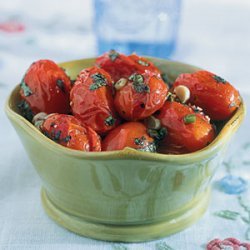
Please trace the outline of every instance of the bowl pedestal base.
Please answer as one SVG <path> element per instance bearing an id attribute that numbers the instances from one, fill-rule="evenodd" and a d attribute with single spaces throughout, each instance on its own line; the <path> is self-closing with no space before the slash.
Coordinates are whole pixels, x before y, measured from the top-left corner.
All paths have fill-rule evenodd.
<path id="1" fill-rule="evenodd" d="M 49 216 L 56 222 L 63 227 L 80 235 L 100 240 L 124 242 L 139 242 L 151 240 L 159 238 L 181 231 L 197 221 L 202 216 L 206 210 L 210 199 L 210 188 L 200 195 L 200 199 L 196 200 L 188 211 L 186 211 L 173 219 L 171 218 L 167 220 L 152 223 L 136 225 L 137 224 L 129 225 L 119 225 L 98 223 L 84 220 L 84 219 L 70 214 L 62 210 L 51 202 L 46 193 L 45 189 L 42 188 L 41 193 L 41 198 L 44 209 Z"/>

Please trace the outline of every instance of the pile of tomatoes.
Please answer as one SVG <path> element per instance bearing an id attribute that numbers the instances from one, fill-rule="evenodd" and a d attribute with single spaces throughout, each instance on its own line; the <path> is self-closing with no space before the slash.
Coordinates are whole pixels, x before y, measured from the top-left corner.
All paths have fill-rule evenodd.
<path id="1" fill-rule="evenodd" d="M 67 75 L 64 70 L 51 60 L 40 60 L 35 62 L 30 66 L 20 84 L 20 92 L 21 100 L 19 107 L 24 117 L 33 122 L 36 127 L 46 136 L 58 143 L 69 148 L 84 151 L 106 151 L 121 150 L 127 146 L 141 151 L 152 152 L 158 152 L 168 154 L 180 154 L 193 152 L 203 148 L 213 141 L 216 135 L 215 122 L 229 119 L 240 105 L 241 101 L 238 91 L 228 82 L 222 78 L 207 71 L 198 71 L 192 74 L 186 73 L 179 75 L 171 86 L 164 82 L 160 71 L 152 62 L 135 54 L 127 56 L 112 50 L 97 58 L 94 66 L 81 71 L 74 82 Z"/>

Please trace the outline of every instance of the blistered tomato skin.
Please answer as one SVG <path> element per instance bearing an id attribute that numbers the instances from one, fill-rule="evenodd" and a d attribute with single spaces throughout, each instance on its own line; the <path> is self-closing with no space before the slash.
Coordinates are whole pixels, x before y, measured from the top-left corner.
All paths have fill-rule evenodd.
<path id="1" fill-rule="evenodd" d="M 164 105 L 154 116 L 161 121 L 161 126 L 167 128 L 167 134 L 165 138 L 160 145 L 159 152 L 164 153 L 180 154 L 193 152 L 203 148 L 209 144 L 215 137 L 215 132 L 213 126 L 209 122 L 202 114 L 196 113 L 189 107 L 177 102 L 166 101 Z"/>
<path id="2" fill-rule="evenodd" d="M 184 85 L 189 88 L 191 95 L 189 101 L 194 104 L 202 108 L 207 115 L 209 115 L 211 119 L 217 121 L 229 119 L 237 108 L 238 108 L 241 102 L 239 93 L 230 83 L 226 81 L 222 78 L 214 74 L 207 71 L 199 71 L 192 74 L 181 74 L 176 80 L 173 87 L 180 85 Z"/>
<path id="3" fill-rule="evenodd" d="M 48 137 L 54 141 L 66 147 L 77 150 L 85 151 L 89 152 L 90 151 L 101 151 L 101 143 L 99 135 L 95 131 L 89 127 L 83 126 L 79 120 L 74 117 L 69 115 L 59 114 L 54 113 L 48 116 L 40 127 L 41 131 Z"/>
<path id="4" fill-rule="evenodd" d="M 167 86 L 162 79 L 154 75 L 147 73 L 141 74 L 134 74 L 129 77 L 126 84 L 121 88 L 116 91 L 114 101 L 114 105 L 120 116 L 129 121 L 135 121 L 143 119 L 149 116 L 162 107 L 165 101 L 168 90 Z"/>
<path id="5" fill-rule="evenodd" d="M 102 143 L 102 151 L 108 151 L 121 150 L 125 148 L 125 147 L 129 147 L 142 151 L 151 152 L 155 152 L 156 148 L 155 146 L 154 139 L 148 135 L 146 126 L 144 124 L 137 122 L 128 122 L 121 125 L 120 125 L 113 130 L 109 132 L 107 136 L 104 139 Z"/>
<path id="6" fill-rule="evenodd" d="M 127 56 L 123 54 L 119 53 L 114 50 L 105 53 L 96 59 L 96 65 L 101 68 L 108 72 L 114 81 L 115 82 L 124 77 L 127 78 L 137 70 L 136 66 L 133 60 L 132 60 Z"/>
<path id="7" fill-rule="evenodd" d="M 109 74 L 103 70 L 96 67 L 92 67 L 81 71 L 71 91 L 70 96 L 70 103 L 73 115 L 79 119 L 84 124 L 93 128 L 97 133 L 104 134 L 108 131 L 114 128 L 119 122 L 119 120 L 114 109 L 113 99 L 112 92 L 112 80 Z"/>
<path id="8" fill-rule="evenodd" d="M 138 73 L 145 73 L 143 72 L 149 73 L 153 75 L 155 75 L 159 77 L 161 76 L 161 73 L 159 69 L 151 62 L 146 59 L 135 54 L 132 54 L 127 57 L 130 58 L 135 64 L 137 74 Z"/>
<path id="9" fill-rule="evenodd" d="M 22 101 L 19 107 L 28 120 L 32 119 L 32 115 L 34 115 L 40 112 L 51 113 L 57 112 L 58 113 L 64 113 L 66 114 L 70 112 L 69 98 L 69 94 L 71 86 L 71 83 L 69 78 L 64 71 L 57 64 L 52 61 L 48 60 L 40 60 L 35 62 L 30 66 L 25 75 L 20 85 L 20 93 Z M 29 113 L 26 111 L 29 110 Z"/>

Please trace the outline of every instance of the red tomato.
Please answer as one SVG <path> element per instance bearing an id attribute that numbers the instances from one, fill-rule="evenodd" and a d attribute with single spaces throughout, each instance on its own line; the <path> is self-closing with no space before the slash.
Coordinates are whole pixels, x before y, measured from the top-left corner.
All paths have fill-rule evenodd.
<path id="1" fill-rule="evenodd" d="M 69 148 L 78 150 L 87 151 L 101 151 L 101 143 L 99 135 L 93 130 L 87 126 L 83 126 L 79 120 L 74 117 L 69 115 L 59 114 L 52 114 L 48 116 L 40 127 L 41 131 L 48 137 L 54 141 L 60 144 Z"/>
<path id="2" fill-rule="evenodd" d="M 114 109 L 113 99 L 112 92 L 112 81 L 110 75 L 102 69 L 96 67 L 92 67 L 81 71 L 71 91 L 70 96 L 70 103 L 74 116 L 81 120 L 82 123 L 93 128 L 96 132 L 102 134 L 114 128 L 119 122 Z"/>
<path id="3" fill-rule="evenodd" d="M 104 54 L 96 59 L 96 65 L 101 68 L 108 72 L 111 76 L 112 78 L 115 82 L 124 77 L 128 77 L 132 74 L 137 70 L 136 66 L 133 60 L 132 60 L 125 55 L 117 52 L 114 50 L 110 50 L 110 51 Z"/>
<path id="4" fill-rule="evenodd" d="M 97 58 L 96 63 L 97 66 L 103 69 L 109 73 L 114 81 L 116 82 L 117 81 L 121 78 L 127 78 L 134 73 L 138 73 L 141 74 L 145 72 L 149 73 L 150 74 L 154 74 L 160 77 L 161 73 L 158 68 L 155 67 L 153 63 L 142 57 L 140 57 L 135 54 L 134 54 L 127 56 L 123 54 L 119 53 L 114 50 L 110 50 L 110 51 L 101 56 Z"/>
<path id="5" fill-rule="evenodd" d="M 127 57 L 130 58 L 135 64 L 137 74 L 138 73 L 143 73 L 145 72 L 154 74 L 160 77 L 161 75 L 161 73 L 159 69 L 151 62 L 146 59 L 135 54 L 132 54 Z"/>
<path id="6" fill-rule="evenodd" d="M 162 107 L 165 101 L 168 90 L 167 86 L 162 79 L 148 73 L 142 74 L 134 74 L 129 77 L 126 84 L 122 87 L 116 91 L 114 102 L 115 107 L 118 112 L 124 119 L 134 121 L 146 118 Z"/>
<path id="7" fill-rule="evenodd" d="M 189 88 L 191 94 L 190 98 L 190 102 L 202 108 L 206 114 L 210 116 L 212 120 L 222 120 L 229 119 L 233 113 L 239 106 L 241 102 L 240 96 L 238 92 L 230 83 L 226 81 L 222 78 L 214 74 L 207 71 L 199 71 L 192 74 L 181 74 L 176 80 L 173 87 L 180 85 L 184 85 Z"/>
<path id="8" fill-rule="evenodd" d="M 137 122 L 128 122 L 121 125 L 120 125 L 108 133 L 108 134 L 105 138 L 102 143 L 102 151 L 106 151 L 121 150 L 125 148 L 125 147 L 129 147 L 137 149 L 141 151 L 155 152 L 156 148 L 155 147 L 154 139 L 147 134 L 147 130 L 146 126 L 141 123 Z"/>
<path id="9" fill-rule="evenodd" d="M 19 106 L 23 114 L 27 119 L 31 120 L 32 116 L 40 112 L 51 113 L 57 112 L 58 113 L 69 113 L 70 109 L 69 100 L 69 95 L 71 84 L 69 77 L 65 74 L 64 70 L 60 68 L 57 64 L 52 61 L 48 60 L 39 60 L 31 65 L 27 71 L 20 85 L 20 93 L 22 100 Z"/>
<path id="10" fill-rule="evenodd" d="M 166 101 L 164 105 L 155 115 L 161 122 L 161 126 L 167 128 L 167 134 L 163 141 L 160 144 L 159 152 L 166 153 L 187 153 L 196 151 L 203 148 L 209 144 L 215 137 L 215 132 L 213 126 L 209 122 L 202 114 L 196 113 L 189 107 L 177 102 Z"/>

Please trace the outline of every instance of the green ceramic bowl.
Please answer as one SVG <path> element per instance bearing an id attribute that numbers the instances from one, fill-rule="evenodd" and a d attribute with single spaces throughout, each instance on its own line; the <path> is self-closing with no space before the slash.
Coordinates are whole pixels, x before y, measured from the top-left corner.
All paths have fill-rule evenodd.
<path id="1" fill-rule="evenodd" d="M 243 103 L 235 114 L 223 127 L 216 139 L 207 147 L 194 153 L 179 155 L 168 155 L 142 152 L 129 148 L 120 151 L 91 153 L 72 150 L 59 145 L 46 137 L 41 133 L 30 123 L 20 115 L 17 105 L 19 98 L 19 85 L 10 94 L 6 104 L 6 112 L 18 134 L 33 164 L 42 180 L 43 185 L 41 195 L 44 208 L 48 215 L 59 224 L 72 231 L 85 236 L 98 239 L 114 241 L 135 242 L 149 240 L 165 236 L 179 231 L 189 226 L 202 216 L 208 206 L 210 193 L 210 182 L 216 170 L 222 162 L 226 147 L 231 137 L 239 127 L 245 115 L 245 108 Z M 170 80 L 174 80 L 180 73 L 195 71 L 199 68 L 184 64 L 160 59 L 150 58 L 167 76 Z M 80 70 L 93 65 L 95 59 L 85 59 L 60 64 L 72 78 L 75 78 Z"/>

